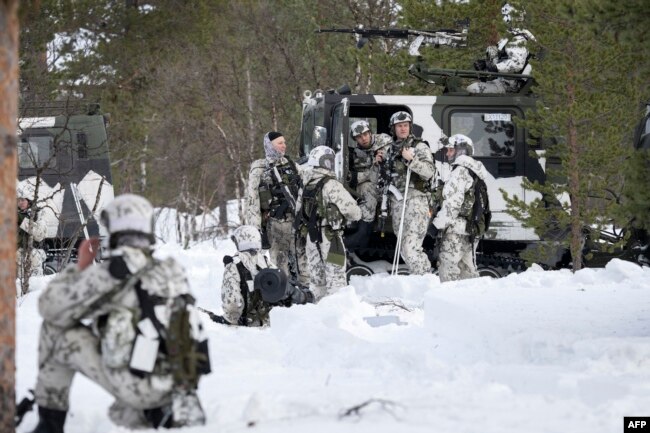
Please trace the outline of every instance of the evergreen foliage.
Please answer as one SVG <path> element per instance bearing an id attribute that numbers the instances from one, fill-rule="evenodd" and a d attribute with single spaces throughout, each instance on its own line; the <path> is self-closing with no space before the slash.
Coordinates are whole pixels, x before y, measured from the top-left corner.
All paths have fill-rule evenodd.
<path id="1" fill-rule="evenodd" d="M 405 41 L 373 39 L 359 50 L 354 35 L 316 34 L 318 28 L 439 28 L 452 28 L 456 20 L 471 19 L 467 49 L 422 47 L 422 61 L 431 67 L 467 69 L 507 32 L 500 13 L 503 0 L 436 0 L 273 0 L 268 2 L 143 0 L 40 0 L 21 4 L 21 97 L 23 101 L 79 98 L 100 103 L 104 112 L 110 113 L 110 141 L 117 191 L 143 193 L 157 205 L 170 205 L 195 214 L 224 204 L 228 199 L 241 197 L 251 161 L 263 155 L 262 137 L 268 130 L 281 130 L 287 138 L 290 155 L 296 157 L 303 91 L 336 88 L 347 82 L 355 93 L 436 94 L 442 90 L 409 76 L 405 71 L 416 59 L 408 55 Z M 542 184 L 525 183 L 525 187 L 537 192 L 540 199 L 527 206 L 520 197 L 507 197 L 510 213 L 555 242 L 571 246 L 575 269 L 579 269 L 584 228 L 591 228 L 591 234 L 613 221 L 624 225 L 626 216 L 634 214 L 636 223 L 647 226 L 647 162 L 631 156 L 633 124 L 641 118 L 641 102 L 649 99 L 648 7 L 643 0 L 539 0 L 518 2 L 527 12 L 527 20 L 522 26 L 533 33 L 546 52 L 545 58 L 532 60 L 539 105 L 522 124 L 535 137 L 544 137 L 549 182 Z"/>

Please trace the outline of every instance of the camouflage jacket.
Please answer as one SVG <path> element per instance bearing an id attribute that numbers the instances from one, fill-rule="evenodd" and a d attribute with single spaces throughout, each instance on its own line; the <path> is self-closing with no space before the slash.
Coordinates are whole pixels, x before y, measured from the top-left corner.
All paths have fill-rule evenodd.
<path id="1" fill-rule="evenodd" d="M 283 198 L 279 193 L 275 198 L 267 197 L 264 204 L 260 197 L 262 188 L 268 190 L 267 186 L 275 184 L 270 168 L 276 166 L 282 172 L 284 167 L 288 172 L 293 172 L 293 166 L 297 169 L 298 173 L 293 174 L 289 177 L 295 176 L 296 180 L 300 178 L 300 166 L 291 164 L 288 159 L 283 157 L 278 161 L 273 161 L 266 159 L 261 159 L 254 161 L 251 165 L 246 191 L 246 204 L 244 218 L 246 224 L 254 226 L 261 230 L 263 219 L 263 213 L 268 211 L 272 201 L 283 200 Z M 293 220 L 293 215 L 289 210 L 282 219 Z M 290 189 L 295 200 L 296 198 L 298 189 L 291 185 Z M 286 185 L 287 176 L 282 175 L 283 180 Z"/>
<path id="2" fill-rule="evenodd" d="M 269 308 L 262 303 L 261 299 L 253 299 L 253 280 L 259 269 L 272 268 L 276 268 L 262 252 L 253 253 L 248 251 L 238 252 L 233 257 L 233 262 L 226 264 L 224 272 L 221 290 L 221 295 L 223 314 L 224 318 L 232 324 L 239 324 L 246 305 L 246 319 L 248 326 L 256 326 L 269 325 L 268 314 Z M 242 294 L 241 275 L 236 265 L 239 263 L 243 264 L 250 274 L 251 280 L 245 282 L 248 287 L 248 299 L 245 300 Z"/>
<path id="3" fill-rule="evenodd" d="M 357 221 L 361 218 L 361 210 L 357 203 L 352 196 L 337 179 L 333 178 L 324 182 L 321 193 L 323 202 L 322 205 L 326 208 L 330 204 L 335 205 L 340 215 L 344 218 L 346 222 Z M 322 179 L 326 177 L 330 177 L 334 174 L 326 169 L 317 167 L 303 172 L 303 179 L 304 189 L 314 186 Z M 341 221 L 328 221 L 326 217 L 321 216 L 320 227 L 327 226 L 336 228 L 337 224 L 344 223 Z"/>
<path id="4" fill-rule="evenodd" d="M 113 277 L 109 270 L 110 260 L 100 264 L 91 266 L 80 272 L 75 264 L 70 264 L 50 282 L 39 298 L 39 310 L 43 319 L 61 327 L 73 326 L 83 319 L 95 319 L 116 308 L 124 307 L 134 309 L 139 306 L 135 293 L 131 290 L 119 290 L 105 300 L 106 295 L 117 287 L 124 285 L 125 281 Z M 174 296 L 191 292 L 183 267 L 171 257 L 140 275 L 141 287 L 151 293 L 161 292 L 170 293 Z M 129 270 L 133 274 L 150 267 L 151 260 L 146 252 L 136 248 L 121 247 L 113 251 L 114 256 L 121 254 Z"/>
<path id="5" fill-rule="evenodd" d="M 409 166 L 411 170 L 411 175 L 408 193 L 410 197 L 430 197 L 430 181 L 434 177 L 435 171 L 431 149 L 425 141 L 411 135 L 404 140 L 398 141 L 393 144 L 391 151 L 398 152 L 394 157 L 393 170 L 394 184 L 402 194 L 405 190 L 407 170 Z M 414 158 L 409 162 L 402 158 L 400 149 L 405 147 L 414 149 Z M 385 158 L 384 164 L 387 162 Z"/>
<path id="6" fill-rule="evenodd" d="M 357 173 L 357 183 L 360 184 L 370 181 L 375 183 L 378 181 L 379 171 L 378 166 L 374 164 L 375 154 L 378 150 L 386 150 L 393 140 L 388 134 L 373 134 L 371 147 L 367 149 L 362 148 L 354 142 L 352 142 L 353 146 L 350 147 L 350 156 L 352 159 L 352 165 Z"/>
<path id="7" fill-rule="evenodd" d="M 444 186 L 442 195 L 443 199 L 441 208 L 432 223 L 441 231 L 446 230 L 450 233 L 467 235 L 467 219 L 460 214 L 465 202 L 465 194 L 473 186 L 473 179 L 469 172 L 470 169 L 480 178 L 487 182 L 487 171 L 481 162 L 465 155 L 460 155 L 452 164 L 452 170 L 449 178 Z"/>

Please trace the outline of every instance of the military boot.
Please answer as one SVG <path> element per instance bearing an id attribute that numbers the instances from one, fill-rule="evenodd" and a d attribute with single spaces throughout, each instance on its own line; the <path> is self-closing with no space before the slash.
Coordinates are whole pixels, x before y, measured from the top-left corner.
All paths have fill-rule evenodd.
<path id="1" fill-rule="evenodd" d="M 38 407 L 39 417 L 39 422 L 36 427 L 31 433 L 64 433 L 63 429 L 65 421 L 67 415 L 67 411 L 45 408 L 40 406 Z"/>

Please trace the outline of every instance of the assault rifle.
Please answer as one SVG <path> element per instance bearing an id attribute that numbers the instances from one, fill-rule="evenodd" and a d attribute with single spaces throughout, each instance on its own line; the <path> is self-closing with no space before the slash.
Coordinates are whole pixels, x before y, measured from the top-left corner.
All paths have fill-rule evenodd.
<path id="1" fill-rule="evenodd" d="M 349 33 L 359 35 L 357 43 L 357 48 L 361 48 L 368 43 L 369 38 L 382 38 L 405 39 L 414 36 L 415 38 L 411 43 L 409 49 L 409 53 L 414 56 L 419 56 L 419 48 L 423 43 L 437 47 L 443 45 L 453 47 L 466 47 L 470 20 L 467 18 L 456 23 L 461 29 L 441 29 L 423 30 L 401 29 L 394 28 L 384 29 L 364 28 L 360 25 L 354 28 L 338 28 L 322 29 L 316 30 L 316 33 Z"/>
<path id="2" fill-rule="evenodd" d="M 393 193 L 398 200 L 402 200 L 402 195 L 394 184 L 394 163 L 395 159 L 401 152 L 401 146 L 397 146 L 392 142 L 388 150 L 382 165 L 380 178 L 378 186 L 382 191 L 382 196 L 378 221 L 382 238 L 385 232 L 384 229 L 386 220 L 388 216 L 388 203 L 389 193 Z"/>
<path id="3" fill-rule="evenodd" d="M 292 194 L 289 186 L 285 184 L 277 168 L 278 167 L 274 165 L 269 168 L 270 173 L 280 189 L 286 201 L 288 206 L 291 210 L 292 214 L 295 215 L 296 213 L 296 198 Z"/>

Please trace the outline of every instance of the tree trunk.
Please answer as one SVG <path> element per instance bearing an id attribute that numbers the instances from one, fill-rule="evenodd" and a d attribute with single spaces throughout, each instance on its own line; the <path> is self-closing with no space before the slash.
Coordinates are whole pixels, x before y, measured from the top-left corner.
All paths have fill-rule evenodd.
<path id="1" fill-rule="evenodd" d="M 0 349 L 0 432 L 14 432 L 15 396 L 15 310 L 16 289 L 15 285 L 16 269 L 16 221 L 17 215 L 15 193 L 17 175 L 16 146 L 18 87 L 18 0 L 0 0 Z"/>
<path id="2" fill-rule="evenodd" d="M 580 152 L 578 140 L 577 126 L 575 124 L 573 115 L 569 114 L 568 123 L 567 127 L 568 135 L 568 176 L 569 193 L 571 201 L 571 206 L 570 225 L 571 229 L 570 240 L 570 248 L 573 264 L 572 269 L 574 272 L 582 269 L 582 254 L 583 236 L 582 229 L 583 225 L 581 216 L 582 212 L 582 193 L 580 190 L 580 171 L 579 164 Z M 575 88 L 571 82 L 567 86 L 567 94 L 569 102 L 569 112 L 575 101 Z"/>

